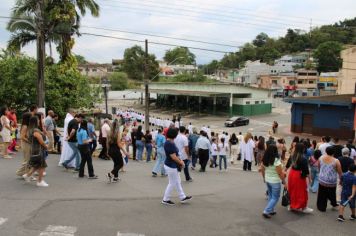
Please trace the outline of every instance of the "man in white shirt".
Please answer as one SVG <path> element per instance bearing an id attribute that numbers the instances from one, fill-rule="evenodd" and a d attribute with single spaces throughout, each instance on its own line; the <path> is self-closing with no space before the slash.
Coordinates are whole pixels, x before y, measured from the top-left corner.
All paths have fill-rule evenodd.
<path id="1" fill-rule="evenodd" d="M 181 126 L 179 129 L 180 132 L 174 141 L 179 151 L 179 157 L 184 163 L 184 172 L 186 180 L 186 181 L 191 182 L 192 182 L 193 179 L 190 176 L 189 172 L 189 168 L 190 160 L 188 159 L 189 155 L 189 142 L 187 137 L 185 134 L 185 130 L 186 130 L 184 126 Z"/>
<path id="2" fill-rule="evenodd" d="M 199 162 L 201 166 L 201 169 L 198 171 L 201 172 L 205 172 L 206 166 L 209 159 L 210 154 L 211 144 L 209 140 L 206 132 L 202 131 L 200 132 L 200 136 L 198 139 L 195 147 L 196 153 L 198 153 Z"/>
<path id="3" fill-rule="evenodd" d="M 324 138 L 323 136 L 323 142 L 319 147 L 320 152 L 321 150 L 322 155 L 325 155 L 326 153 L 326 148 L 333 145 L 330 144 L 331 138 L 329 136 L 325 136 Z"/>
<path id="4" fill-rule="evenodd" d="M 188 128 L 189 134 L 193 134 L 193 127 L 191 123 L 189 123 Z"/>
<path id="5" fill-rule="evenodd" d="M 107 138 L 110 133 L 111 129 L 109 124 L 109 120 L 106 118 L 104 121 L 104 123 L 101 128 L 101 139 L 99 140 L 101 145 L 102 145 L 102 149 L 99 155 L 99 158 L 106 160 L 110 160 L 110 159 L 107 155 L 107 147 L 106 142 L 107 144 Z"/>

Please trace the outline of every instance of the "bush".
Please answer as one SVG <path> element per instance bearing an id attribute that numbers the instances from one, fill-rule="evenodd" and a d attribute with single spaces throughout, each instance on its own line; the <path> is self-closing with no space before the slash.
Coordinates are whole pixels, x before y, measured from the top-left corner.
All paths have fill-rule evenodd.
<path id="1" fill-rule="evenodd" d="M 122 72 L 114 72 L 109 76 L 109 80 L 111 85 L 111 90 L 118 91 L 124 90 L 128 88 L 128 77 L 126 73 Z"/>

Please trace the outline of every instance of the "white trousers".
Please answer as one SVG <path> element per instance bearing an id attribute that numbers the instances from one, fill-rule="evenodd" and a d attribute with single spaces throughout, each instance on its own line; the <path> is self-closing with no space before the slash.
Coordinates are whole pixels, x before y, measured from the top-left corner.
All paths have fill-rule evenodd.
<path id="1" fill-rule="evenodd" d="M 178 193 L 178 195 L 181 200 L 185 198 L 186 196 L 184 192 L 183 191 L 181 184 L 181 179 L 179 173 L 177 169 L 168 167 L 169 166 L 164 165 L 164 168 L 167 175 L 168 173 L 168 176 L 169 182 L 164 194 L 163 201 L 169 201 L 170 199 L 172 190 L 175 188 Z"/>
<path id="2" fill-rule="evenodd" d="M 239 152 L 240 152 L 239 147 L 238 145 L 231 145 L 231 163 L 235 163 L 235 162 L 237 159 Z"/>

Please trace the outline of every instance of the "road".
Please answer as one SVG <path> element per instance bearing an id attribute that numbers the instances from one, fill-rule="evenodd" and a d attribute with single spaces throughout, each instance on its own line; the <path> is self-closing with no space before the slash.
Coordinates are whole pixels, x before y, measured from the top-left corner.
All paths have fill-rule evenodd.
<path id="1" fill-rule="evenodd" d="M 244 172 L 239 170 L 240 164 L 229 169 L 228 173 L 220 173 L 215 169 L 209 169 L 207 173 L 191 172 L 195 182 L 189 183 L 183 182 L 184 191 L 193 196 L 193 200 L 187 205 L 164 206 L 160 204 L 164 190 L 167 184 L 167 179 L 163 177 L 152 178 L 150 174 L 153 163 L 142 163 L 130 162 L 126 172 L 121 175 L 122 180 L 115 184 L 107 184 L 104 176 L 112 167 L 112 161 L 94 160 L 95 173 L 100 176 L 98 180 L 78 179 L 75 174 L 65 171 L 57 165 L 59 156 L 55 155 L 49 156 L 46 181 L 51 185 L 47 188 L 37 188 L 34 183 L 25 184 L 23 180 L 17 179 L 14 173 L 21 161 L 21 152 L 15 158 L 10 160 L 0 159 L 0 236 L 144 236 L 179 236 L 183 235 L 206 236 L 224 236 L 249 235 L 253 236 L 292 235 L 355 235 L 355 222 L 347 221 L 343 223 L 336 222 L 337 212 L 328 209 L 326 213 L 315 212 L 311 215 L 306 215 L 289 212 L 278 203 L 277 215 L 269 220 L 262 218 L 261 214 L 266 202 L 264 195 L 265 187 L 258 172 Z M 316 202 L 316 197 L 313 193 L 310 197 L 310 207 L 315 208 Z M 178 202 L 175 194 L 172 200 Z"/>

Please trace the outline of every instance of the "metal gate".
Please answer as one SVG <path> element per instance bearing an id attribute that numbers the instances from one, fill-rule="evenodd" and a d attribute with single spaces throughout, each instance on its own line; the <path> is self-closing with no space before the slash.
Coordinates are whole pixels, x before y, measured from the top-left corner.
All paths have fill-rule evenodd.
<path id="1" fill-rule="evenodd" d="M 313 128 L 313 115 L 311 114 L 303 114 L 302 119 L 302 132 L 305 133 L 312 134 Z"/>

